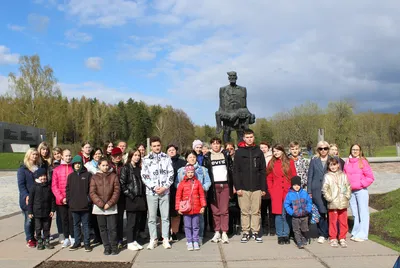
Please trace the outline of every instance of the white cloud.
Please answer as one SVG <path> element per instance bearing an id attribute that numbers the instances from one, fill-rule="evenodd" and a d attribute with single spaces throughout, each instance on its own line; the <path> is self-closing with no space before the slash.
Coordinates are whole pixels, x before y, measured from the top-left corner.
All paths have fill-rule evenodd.
<path id="1" fill-rule="evenodd" d="M 88 69 L 97 70 L 101 70 L 103 61 L 104 60 L 100 57 L 89 57 L 89 58 L 85 60 L 85 65 Z"/>
<path id="2" fill-rule="evenodd" d="M 25 27 L 23 26 L 11 24 L 9 24 L 8 23 L 7 28 L 13 31 L 16 31 L 21 32 L 25 30 Z"/>
<path id="3" fill-rule="evenodd" d="M 8 92 L 8 77 L 1 75 L 0 76 L 0 95 L 3 95 Z"/>
<path id="4" fill-rule="evenodd" d="M 85 43 L 92 41 L 92 37 L 90 34 L 82 32 L 80 32 L 76 29 L 70 29 L 64 33 L 65 37 L 68 41 L 76 42 L 80 42 Z"/>
<path id="5" fill-rule="evenodd" d="M 28 16 L 28 21 L 30 25 L 35 31 L 39 32 L 43 32 L 47 31 L 48 25 L 49 25 L 50 19 L 49 17 L 33 13 L 30 13 Z"/>
<path id="6" fill-rule="evenodd" d="M 20 55 L 16 53 L 10 53 L 10 49 L 4 46 L 0 45 L 0 65 L 17 64 L 19 60 L 19 57 Z"/>
<path id="7" fill-rule="evenodd" d="M 143 0 L 132 1 L 128 0 L 87 0 L 83 1 L 77 0 L 68 0 L 60 9 L 64 11 L 69 15 L 78 17 L 80 25 L 98 25 L 104 27 L 118 26 L 123 25 L 132 20 L 139 17 L 143 14 L 145 6 Z"/>
<path id="8" fill-rule="evenodd" d="M 99 82 L 88 81 L 78 84 L 73 84 L 61 83 L 59 84 L 62 91 L 63 96 L 70 98 L 78 98 L 84 96 L 87 98 L 96 98 L 107 103 L 111 103 L 114 104 L 120 101 L 125 101 L 131 98 L 137 101 L 143 101 L 148 104 L 153 105 L 158 105 L 156 104 L 165 105 L 171 102 L 168 100 L 156 96 L 146 95 L 131 89 L 125 88 L 111 88 Z"/>

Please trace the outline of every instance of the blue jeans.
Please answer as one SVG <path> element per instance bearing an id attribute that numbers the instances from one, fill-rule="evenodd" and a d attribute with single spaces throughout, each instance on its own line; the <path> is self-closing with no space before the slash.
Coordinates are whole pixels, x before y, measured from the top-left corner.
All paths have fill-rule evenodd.
<path id="1" fill-rule="evenodd" d="M 22 214 L 24 215 L 24 230 L 26 238 L 26 241 L 32 240 L 34 237 L 34 220 L 29 218 L 28 215 L 28 211 L 26 210 L 22 210 Z"/>
<path id="2" fill-rule="evenodd" d="M 289 232 L 290 232 L 288 223 L 287 221 L 286 212 L 282 204 L 282 214 L 276 214 L 275 217 L 275 223 L 276 233 L 278 237 L 289 237 Z"/>
<path id="3" fill-rule="evenodd" d="M 360 189 L 362 190 L 353 191 L 351 196 L 350 203 L 350 207 L 352 211 L 354 218 L 354 225 L 351 233 L 353 237 L 367 240 L 369 232 L 369 221 L 370 217 L 369 212 L 369 195 L 367 189 Z"/>
<path id="4" fill-rule="evenodd" d="M 84 238 L 84 244 L 86 245 L 90 245 L 90 241 L 89 222 L 89 212 L 87 211 L 77 211 L 72 213 L 74 229 L 75 244 L 81 244 L 81 224 L 82 222 L 82 226 Z"/>
<path id="5" fill-rule="evenodd" d="M 157 240 L 157 227 L 156 223 L 157 219 L 157 210 L 159 206 L 161 216 L 162 228 L 162 237 L 168 241 L 169 237 L 170 224 L 169 219 L 169 194 L 161 195 L 162 196 L 148 194 L 146 196 L 148 207 L 148 226 L 151 240 Z"/>

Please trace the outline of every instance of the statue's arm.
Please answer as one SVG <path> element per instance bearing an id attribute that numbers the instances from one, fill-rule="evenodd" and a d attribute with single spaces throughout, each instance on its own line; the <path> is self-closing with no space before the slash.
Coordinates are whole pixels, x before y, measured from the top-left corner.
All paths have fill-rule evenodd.
<path id="1" fill-rule="evenodd" d="M 225 111 L 224 100 L 224 88 L 220 88 L 219 93 L 219 97 L 220 101 L 219 106 L 219 111 Z"/>
<path id="2" fill-rule="evenodd" d="M 247 88 L 245 87 L 243 87 L 244 91 L 244 98 L 243 102 L 244 100 L 243 107 L 244 108 L 248 109 L 247 108 Z"/>

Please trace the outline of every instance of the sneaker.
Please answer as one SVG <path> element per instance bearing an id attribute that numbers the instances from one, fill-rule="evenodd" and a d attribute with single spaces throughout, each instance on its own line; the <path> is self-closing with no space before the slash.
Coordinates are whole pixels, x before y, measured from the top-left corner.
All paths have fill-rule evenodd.
<path id="1" fill-rule="evenodd" d="M 331 247 L 337 248 L 338 247 L 338 243 L 337 239 L 332 239 L 330 242 Z"/>
<path id="2" fill-rule="evenodd" d="M 26 244 L 28 248 L 35 248 L 36 247 L 36 243 L 32 240 L 27 241 L 27 244 Z"/>
<path id="3" fill-rule="evenodd" d="M 118 255 L 119 253 L 118 247 L 117 249 L 112 249 L 111 251 L 111 255 Z"/>
<path id="4" fill-rule="evenodd" d="M 304 244 L 302 243 L 300 243 L 297 245 L 298 249 L 304 249 Z"/>
<path id="5" fill-rule="evenodd" d="M 353 237 L 352 240 L 356 242 L 363 242 L 367 240 L 361 238 Z"/>
<path id="6" fill-rule="evenodd" d="M 193 251 L 194 250 L 193 243 L 189 242 L 186 243 L 187 247 L 188 252 L 189 251 Z"/>
<path id="7" fill-rule="evenodd" d="M 278 241 L 277 239 L 279 245 L 284 245 L 285 244 L 284 237 L 278 237 Z"/>
<path id="8" fill-rule="evenodd" d="M 340 239 L 339 243 L 342 248 L 347 248 L 347 243 L 345 239 Z"/>
<path id="9" fill-rule="evenodd" d="M 36 237 L 32 238 L 32 240 L 36 248 L 38 242 L 36 238 L 34 238 Z"/>
<path id="10" fill-rule="evenodd" d="M 101 244 L 102 244 L 101 240 L 97 238 L 93 239 L 93 241 L 91 243 L 91 245 L 95 246 Z"/>
<path id="11" fill-rule="evenodd" d="M 177 242 L 178 240 L 177 235 L 174 233 L 172 233 L 170 239 L 171 242 Z"/>
<path id="12" fill-rule="evenodd" d="M 245 232 L 242 236 L 241 241 L 241 243 L 247 243 L 250 239 L 250 235 L 246 233 Z"/>
<path id="13" fill-rule="evenodd" d="M 42 239 L 39 239 L 37 245 L 37 249 L 40 250 L 44 250 L 45 248 L 44 244 Z"/>
<path id="14" fill-rule="evenodd" d="M 318 243 L 323 244 L 325 241 L 326 240 L 325 237 L 321 236 L 317 239 L 317 241 Z"/>
<path id="15" fill-rule="evenodd" d="M 69 246 L 69 251 L 74 251 L 79 249 L 80 247 L 81 249 L 81 244 L 76 243 L 74 244 L 70 247 Z"/>
<path id="16" fill-rule="evenodd" d="M 71 245 L 74 245 L 75 243 L 75 238 L 70 238 Z"/>
<path id="17" fill-rule="evenodd" d="M 59 235 L 58 239 L 60 244 L 63 244 L 65 239 L 65 238 L 64 234 L 59 234 Z"/>
<path id="18" fill-rule="evenodd" d="M 66 238 L 63 243 L 62 246 L 62 248 L 66 248 L 71 246 L 71 242 L 70 239 Z"/>
<path id="19" fill-rule="evenodd" d="M 105 247 L 103 254 L 107 256 L 111 254 L 111 249 L 106 249 Z"/>
<path id="20" fill-rule="evenodd" d="M 118 249 L 122 249 L 124 247 L 123 243 L 124 242 L 120 240 L 120 242 L 119 240 L 117 245 Z"/>
<path id="21" fill-rule="evenodd" d="M 170 245 L 169 241 L 168 241 L 165 239 L 164 238 L 163 245 L 164 249 L 171 249 L 171 245 Z"/>
<path id="22" fill-rule="evenodd" d="M 194 250 L 200 250 L 200 247 L 198 242 L 194 242 L 193 245 Z"/>
<path id="23" fill-rule="evenodd" d="M 215 243 L 219 243 L 217 242 L 221 241 L 221 237 L 220 232 L 215 232 L 215 233 L 212 239 L 211 238 L 211 242 Z"/>
<path id="24" fill-rule="evenodd" d="M 227 234 L 228 233 L 224 232 L 222 234 L 221 240 L 223 244 L 228 244 L 229 243 L 229 239 Z"/>
<path id="25" fill-rule="evenodd" d="M 147 247 L 148 250 L 151 250 L 158 246 L 157 240 L 150 240 L 149 245 Z"/>
<path id="26" fill-rule="evenodd" d="M 142 244 L 141 246 L 137 241 L 134 241 L 133 244 L 140 250 L 144 249 L 143 248 Z"/>
<path id="27" fill-rule="evenodd" d="M 255 234 L 255 239 L 256 243 L 263 243 L 263 241 L 262 237 L 258 236 L 258 234 Z"/>
<path id="28" fill-rule="evenodd" d="M 92 251 L 92 247 L 89 245 L 85 245 L 84 248 L 85 248 L 85 252 L 91 252 Z"/>
<path id="29" fill-rule="evenodd" d="M 130 250 L 134 251 L 138 251 L 140 249 L 132 242 L 127 244 L 127 249 Z"/>
<path id="30" fill-rule="evenodd" d="M 45 243 L 44 244 L 45 248 L 48 249 L 54 249 L 54 246 L 51 244 L 49 239 L 46 239 Z"/>

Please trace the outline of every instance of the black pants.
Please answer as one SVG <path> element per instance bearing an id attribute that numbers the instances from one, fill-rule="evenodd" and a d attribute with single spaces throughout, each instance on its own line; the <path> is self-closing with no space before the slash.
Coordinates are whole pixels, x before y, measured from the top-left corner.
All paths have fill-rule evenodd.
<path id="1" fill-rule="evenodd" d="M 58 207 L 60 214 L 62 223 L 62 227 L 65 238 L 66 240 L 70 235 L 73 239 L 74 238 L 73 223 L 72 214 L 70 211 L 68 206 L 66 205 L 61 205 L 63 206 L 58 206 Z"/>
<path id="2" fill-rule="evenodd" d="M 118 199 L 117 210 L 118 211 L 117 218 L 117 237 L 118 241 L 123 241 L 124 229 L 124 214 L 126 205 L 125 201 L 126 202 L 125 198 L 123 194 L 121 194 L 119 200 Z"/>
<path id="3" fill-rule="evenodd" d="M 117 248 L 117 218 L 118 218 L 117 214 L 113 215 L 97 215 L 97 220 L 100 231 L 100 233 L 104 248 L 108 250 L 111 249 L 116 250 Z"/>
<path id="4" fill-rule="evenodd" d="M 99 241 L 100 243 L 101 241 L 101 237 L 99 228 L 96 215 L 95 215 L 90 212 L 90 216 L 89 227 L 92 228 L 93 228 L 95 235 L 95 239 Z"/>
<path id="5" fill-rule="evenodd" d="M 261 214 L 262 228 L 260 228 L 260 235 L 267 234 L 271 231 L 275 232 L 275 221 L 274 214 L 272 214 L 272 203 L 270 198 L 266 199 L 262 199 L 261 206 Z"/>
<path id="6" fill-rule="evenodd" d="M 308 218 L 306 215 L 305 217 L 295 218 L 297 217 L 292 217 L 292 226 L 294 234 L 295 239 L 297 244 L 299 245 L 303 244 L 307 244 L 307 240 L 306 236 L 308 231 L 309 231 L 308 224 Z"/>
<path id="7" fill-rule="evenodd" d="M 320 219 L 318 224 L 317 222 L 318 232 L 319 232 L 319 236 L 323 236 L 324 238 L 328 239 L 329 235 L 328 228 L 329 224 L 328 217 L 328 213 L 320 213 Z"/>
<path id="8" fill-rule="evenodd" d="M 42 238 L 42 229 L 43 231 L 43 236 L 45 240 L 48 240 L 50 236 L 51 221 L 52 221 L 50 217 L 43 218 L 39 218 L 35 217 L 34 219 L 35 223 L 35 229 L 36 237 L 38 240 Z"/>
<path id="9" fill-rule="evenodd" d="M 139 232 L 145 232 L 147 221 L 147 211 L 146 211 L 144 212 L 143 213 L 143 217 L 140 217 L 139 224 Z"/>
<path id="10" fill-rule="evenodd" d="M 131 212 L 127 211 L 127 224 L 126 228 L 127 234 L 127 242 L 130 243 L 137 241 L 138 236 L 140 229 L 140 225 L 142 221 L 146 218 L 145 216 L 145 212 Z"/>

